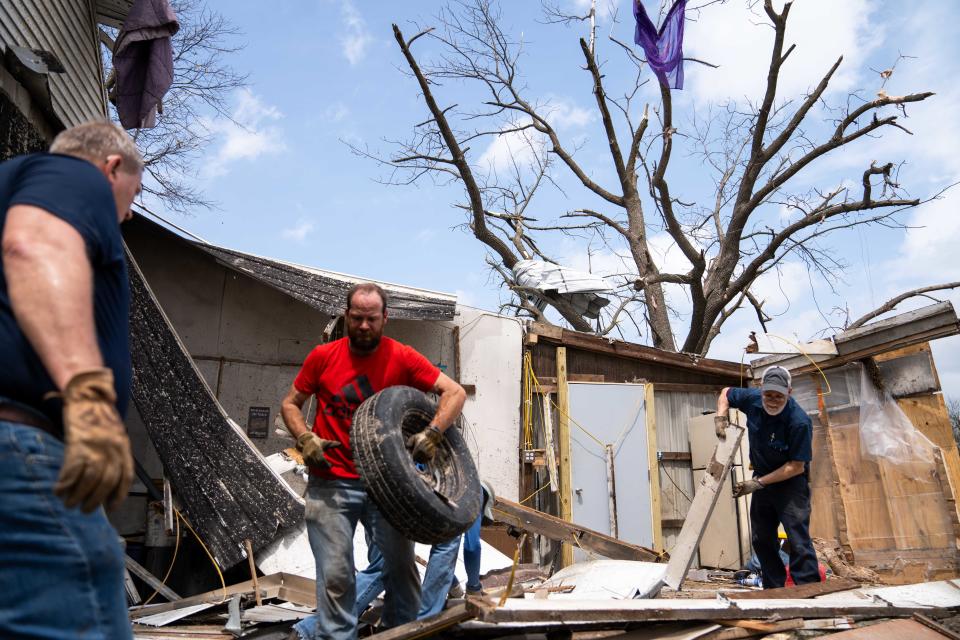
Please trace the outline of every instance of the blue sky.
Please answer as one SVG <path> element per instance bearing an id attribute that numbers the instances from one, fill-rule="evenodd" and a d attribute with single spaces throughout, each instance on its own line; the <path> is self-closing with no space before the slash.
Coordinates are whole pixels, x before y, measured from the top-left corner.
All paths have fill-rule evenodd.
<path id="1" fill-rule="evenodd" d="M 216 138 L 197 169 L 197 183 L 220 208 L 187 216 L 165 213 L 171 220 L 213 243 L 332 270 L 458 294 L 467 304 L 496 310 L 502 295 L 484 263 L 485 248 L 460 228 L 464 215 L 450 205 L 462 196 L 458 186 L 437 187 L 426 181 L 411 187 L 389 187 L 375 181 L 386 174 L 374 162 L 352 155 L 343 140 L 389 152 L 383 140 L 404 138 L 427 111 L 404 64 L 389 25 L 396 21 L 409 37 L 417 31 L 410 21 L 430 26 L 440 3 L 420 1 L 303 0 L 266 4 L 247 0 L 209 0 L 209 5 L 242 29 L 245 48 L 231 59 L 234 67 L 250 74 L 250 87 L 233 96 L 234 117 L 244 128 L 222 119 L 209 122 Z M 803 173 L 801 187 L 832 188 L 848 180 L 856 183 L 868 163 L 906 160 L 898 179 L 912 196 L 923 197 L 960 178 L 960 120 L 957 116 L 958 6 L 949 1 L 922 0 L 904 15 L 901 2 L 860 0 L 795 0 L 787 40 L 795 44 L 778 95 L 785 98 L 802 96 L 841 53 L 846 58 L 826 99 L 840 104 L 851 90 L 871 97 L 881 86 L 877 71 L 891 66 L 900 53 L 915 57 L 901 60 L 884 89 L 892 95 L 931 90 L 939 95 L 909 109 L 904 124 L 914 135 L 891 129 L 880 140 L 867 140 Z M 787 261 L 778 277 L 766 278 L 756 289 L 776 318 L 769 330 L 791 338 L 810 339 L 830 321 L 840 322 L 833 309 L 847 308 L 852 319 L 904 289 L 960 279 L 958 193 L 954 193 L 903 216 L 911 230 L 868 228 L 840 235 L 827 246 L 850 264 L 834 292 L 809 276 L 803 263 Z M 530 95 L 550 101 L 564 138 L 582 145 L 577 157 L 597 180 L 614 185 L 578 41 L 586 27 L 547 26 L 540 22 L 539 1 L 503 4 L 503 28 L 524 44 L 523 73 Z M 675 94 L 675 123 L 682 134 L 693 116 L 729 99 L 758 101 L 763 89 L 771 31 L 747 10 L 747 0 L 708 5 L 686 28 L 685 53 L 721 65 L 715 70 L 687 63 L 687 88 Z M 600 0 L 599 55 L 604 58 L 608 92 L 630 79 L 609 34 L 629 43 L 633 28 L 629 1 Z M 559 237 L 549 241 L 550 252 L 571 266 L 609 272 L 623 270 L 615 253 L 598 245 L 588 261 L 584 245 Z M 680 151 L 671 166 L 671 190 L 682 199 L 709 198 L 709 180 L 700 161 Z M 711 355 L 739 361 L 749 330 L 759 330 L 752 310 L 737 312 L 714 343 Z M 557 181 L 566 191 L 547 190 L 536 200 L 537 215 L 546 220 L 570 208 L 595 205 L 560 171 Z M 934 345 L 946 395 L 960 397 L 960 338 L 949 338 Z M 477 166 L 501 161 L 509 147 L 503 139 L 477 144 L 470 152 Z M 683 258 L 664 236 L 654 241 L 655 259 L 665 268 L 683 269 Z M 468 104 L 477 94 L 452 82 L 436 89 L 441 104 Z M 422 38 L 414 52 L 426 58 L 437 52 L 435 45 Z M 587 0 L 560 0 L 562 6 L 582 12 Z M 684 297 L 673 291 L 671 301 L 682 315 Z M 611 24 L 609 9 L 619 10 L 620 24 Z M 682 340 L 682 320 L 674 325 Z M 815 109 L 815 119 L 829 115 Z"/>

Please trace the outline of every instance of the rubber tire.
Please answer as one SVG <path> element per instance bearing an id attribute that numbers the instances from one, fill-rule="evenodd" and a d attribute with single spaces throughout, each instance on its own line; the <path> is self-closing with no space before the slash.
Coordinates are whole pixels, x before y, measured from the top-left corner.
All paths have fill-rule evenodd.
<path id="1" fill-rule="evenodd" d="M 401 534 L 413 541 L 431 545 L 448 541 L 468 530 L 480 513 L 482 499 L 480 482 L 475 465 L 457 423 L 447 430 L 426 475 L 418 471 L 406 443 L 409 437 L 425 428 L 436 411 L 434 403 L 421 391 L 405 386 L 394 386 L 383 390 L 363 402 L 354 414 L 351 431 L 351 445 L 356 466 L 369 494 L 383 515 Z M 449 503 L 435 493 L 425 480 L 426 476 L 433 478 L 439 491 L 454 503 Z"/>

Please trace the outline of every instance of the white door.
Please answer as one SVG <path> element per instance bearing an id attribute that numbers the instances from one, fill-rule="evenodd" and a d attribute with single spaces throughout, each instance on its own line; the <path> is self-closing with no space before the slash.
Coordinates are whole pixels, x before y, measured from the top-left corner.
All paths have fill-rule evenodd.
<path id="1" fill-rule="evenodd" d="M 645 384 L 569 382 L 572 495 L 572 518 L 575 523 L 611 536 L 611 505 L 606 447 L 611 444 L 613 460 L 613 478 L 615 482 L 616 522 L 620 540 L 648 547 L 653 547 L 653 520 L 651 512 L 650 477 L 645 398 Z M 578 548 L 574 548 L 574 561 L 591 559 L 590 555 Z"/>

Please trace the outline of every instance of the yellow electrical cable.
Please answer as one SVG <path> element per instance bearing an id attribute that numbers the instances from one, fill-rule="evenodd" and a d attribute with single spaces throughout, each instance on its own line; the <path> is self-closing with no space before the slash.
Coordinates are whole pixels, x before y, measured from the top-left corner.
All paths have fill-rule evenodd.
<path id="1" fill-rule="evenodd" d="M 175 508 L 174 510 L 179 517 L 182 518 L 184 523 L 198 541 L 213 565 L 220 579 L 224 593 L 224 597 L 218 604 L 228 601 L 227 592 L 224 577 L 221 570 L 216 561 L 200 537 L 195 531 L 186 518 Z"/>
<path id="2" fill-rule="evenodd" d="M 550 487 L 549 483 L 543 486 L 519 502 L 519 504 L 523 504 L 529 500 L 537 495 L 544 490 Z"/>
<path id="3" fill-rule="evenodd" d="M 179 517 L 175 519 L 176 530 L 175 528 L 175 545 L 174 552 L 167 570 L 161 582 L 165 586 L 168 579 L 171 573 L 176 560 L 179 547 L 180 537 L 180 519 Z M 157 588 L 147 600 L 143 602 L 141 606 L 147 606 L 159 592 Z"/>
<path id="4" fill-rule="evenodd" d="M 502 594 L 496 607 L 502 607 L 506 602 L 513 588 L 516 570 L 519 563 L 520 553 L 527 536 L 525 531 L 521 536 L 517 545 L 507 585 Z"/>
<path id="5" fill-rule="evenodd" d="M 777 338 L 791 346 L 797 349 L 800 354 L 807 358 L 821 376 L 826 384 L 827 390 L 822 395 L 831 395 L 831 389 L 829 381 L 820 367 L 802 348 L 799 344 L 775 334 L 767 333 L 766 335 Z"/>

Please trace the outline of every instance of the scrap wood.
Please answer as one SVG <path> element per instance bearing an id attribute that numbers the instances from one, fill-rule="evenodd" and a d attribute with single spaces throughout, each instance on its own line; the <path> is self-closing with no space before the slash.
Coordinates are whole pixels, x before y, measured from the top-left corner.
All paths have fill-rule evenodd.
<path id="1" fill-rule="evenodd" d="M 181 597 L 128 555 L 124 555 L 126 569 L 132 572 L 140 578 L 161 595 L 171 602 L 181 600 Z"/>
<path id="2" fill-rule="evenodd" d="M 223 631 L 222 625 L 192 625 L 188 627 L 180 626 L 163 629 L 133 625 L 133 636 L 135 640 L 178 640 L 182 639 L 195 640 L 222 640 L 228 638 L 234 638 L 234 636 Z"/>
<path id="3" fill-rule="evenodd" d="M 727 480 L 735 456 L 740 450 L 739 444 L 746 429 L 731 423 L 727 428 L 725 438 L 719 441 L 700 481 L 700 485 L 688 510 L 682 529 L 672 550 L 663 583 L 675 590 L 679 590 L 698 548 L 707 524 L 719 497 L 719 488 Z"/>
<path id="4" fill-rule="evenodd" d="M 907 637 L 911 640 L 944 640 L 950 637 L 915 620 L 907 619 L 898 619 L 865 626 L 834 634 L 829 637 L 839 640 L 903 640 Z"/>
<path id="5" fill-rule="evenodd" d="M 424 619 L 411 622 L 369 636 L 378 640 L 410 640 L 435 634 L 474 617 L 474 615 L 464 603 L 449 608 L 434 616 Z"/>
<path id="6" fill-rule="evenodd" d="M 953 640 L 960 640 L 960 635 L 925 615 L 916 612 L 911 618 Z"/>
<path id="7" fill-rule="evenodd" d="M 882 618 L 909 617 L 919 609 L 932 614 L 942 613 L 944 609 L 913 604 L 908 606 L 895 606 L 879 601 L 850 596 L 844 599 L 822 600 L 785 599 L 763 600 L 723 601 L 715 599 L 651 599 L 575 601 L 567 600 L 509 600 L 502 607 L 494 608 L 480 607 L 468 600 L 467 606 L 481 621 L 495 623 L 530 623 L 596 626 L 634 622 L 699 620 L 710 621 L 750 619 L 768 620 L 775 615 L 777 619 L 808 618 L 834 618 L 840 616 L 857 616 L 863 618 Z"/>
<path id="8" fill-rule="evenodd" d="M 798 618 L 773 622 L 764 622 L 748 620 L 728 621 L 719 621 L 723 625 L 734 625 L 729 628 L 717 630 L 701 636 L 702 640 L 734 640 L 762 635 L 795 630 L 803 628 L 804 621 Z"/>
<path id="9" fill-rule="evenodd" d="M 882 582 L 880 577 L 874 570 L 852 564 L 845 559 L 837 541 L 814 538 L 812 540 L 817 554 L 832 570 L 836 576 L 852 579 L 862 583 L 878 584 Z"/>
<path id="10" fill-rule="evenodd" d="M 316 584 L 314 580 L 284 573 L 275 573 L 258 579 L 262 598 L 280 597 L 300 605 L 316 607 Z M 253 580 L 248 580 L 228 587 L 213 590 L 173 602 L 130 608 L 130 616 L 134 618 L 166 612 L 185 607 L 208 603 L 217 604 L 226 603 L 233 594 L 253 595 Z"/>
<path id="11" fill-rule="evenodd" d="M 554 516 L 526 507 L 514 502 L 497 497 L 493 507 L 493 512 L 495 520 L 517 529 L 582 548 L 610 559 L 632 560 L 652 562 L 660 561 L 665 556 L 651 549 L 622 541 L 605 534 L 563 520 Z"/>
<path id="12" fill-rule="evenodd" d="M 723 591 L 724 596 L 731 600 L 754 599 L 774 599 L 785 598 L 798 599 L 811 598 L 821 595 L 855 589 L 860 587 L 860 583 L 848 578 L 833 578 L 825 582 L 811 583 L 787 587 L 750 591 Z"/>

